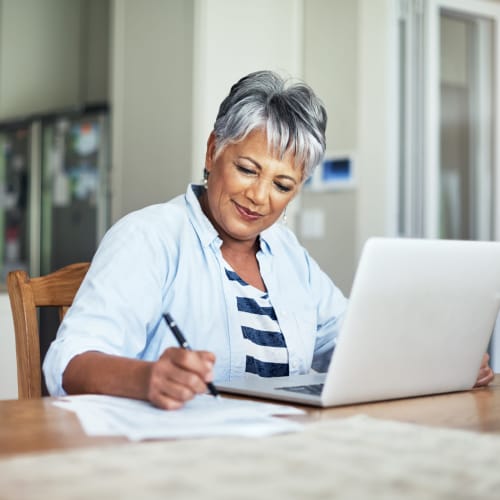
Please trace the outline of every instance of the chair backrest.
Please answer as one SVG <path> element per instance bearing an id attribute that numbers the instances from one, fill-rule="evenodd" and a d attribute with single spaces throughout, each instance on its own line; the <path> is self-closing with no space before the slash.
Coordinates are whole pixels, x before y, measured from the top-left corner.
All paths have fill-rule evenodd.
<path id="1" fill-rule="evenodd" d="M 42 396 L 42 383 L 39 327 L 37 309 L 41 307 L 57 307 L 59 311 L 59 320 L 62 320 L 67 310 L 71 305 L 75 295 L 89 267 L 89 263 L 76 263 L 64 267 L 49 274 L 40 277 L 30 278 L 27 272 L 21 270 L 11 271 L 7 278 L 8 291 L 13 317 L 15 336 L 18 383 L 18 399 L 27 399 L 38 398 Z"/>

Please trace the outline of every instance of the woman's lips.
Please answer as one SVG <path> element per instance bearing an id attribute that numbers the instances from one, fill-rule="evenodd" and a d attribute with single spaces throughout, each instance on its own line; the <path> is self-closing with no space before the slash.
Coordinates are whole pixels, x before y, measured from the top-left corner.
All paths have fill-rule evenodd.
<path id="1" fill-rule="evenodd" d="M 238 212 L 244 220 L 254 221 L 260 218 L 261 214 L 252 211 L 236 203 L 235 202 L 235 206 Z"/>

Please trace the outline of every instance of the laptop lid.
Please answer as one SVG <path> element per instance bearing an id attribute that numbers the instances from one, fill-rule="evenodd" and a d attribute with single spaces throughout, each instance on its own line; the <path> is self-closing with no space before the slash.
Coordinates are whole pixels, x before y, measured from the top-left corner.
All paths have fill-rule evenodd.
<path id="1" fill-rule="evenodd" d="M 500 242 L 493 242 L 392 238 L 371 238 L 365 244 L 354 281 L 348 307 L 333 356 L 326 376 L 309 375 L 275 379 L 260 379 L 250 377 L 217 385 L 220 390 L 322 406 L 331 406 L 465 390 L 474 386 L 483 354 L 486 350 L 500 306 Z M 324 377 L 324 386 L 320 396 L 308 395 L 301 386 L 311 383 L 317 384 Z M 286 389 L 289 385 L 299 387 L 297 391 Z"/>

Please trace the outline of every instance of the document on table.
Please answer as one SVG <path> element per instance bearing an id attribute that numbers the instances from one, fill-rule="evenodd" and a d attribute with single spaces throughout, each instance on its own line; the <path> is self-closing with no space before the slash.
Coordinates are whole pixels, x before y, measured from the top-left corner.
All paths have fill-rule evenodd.
<path id="1" fill-rule="evenodd" d="M 274 415 L 302 415 L 304 411 L 289 406 L 220 397 L 216 398 L 210 395 L 200 395 L 185 404 L 183 408 L 169 411 L 156 408 L 147 402 L 117 397 L 97 395 L 67 396 L 54 402 L 56 406 L 76 413 L 86 433 L 93 436 L 114 435 L 123 435 L 134 441 L 148 439 L 171 438 L 182 438 L 233 435 L 257 437 L 297 431 L 302 428 L 301 423 L 278 417 Z"/>

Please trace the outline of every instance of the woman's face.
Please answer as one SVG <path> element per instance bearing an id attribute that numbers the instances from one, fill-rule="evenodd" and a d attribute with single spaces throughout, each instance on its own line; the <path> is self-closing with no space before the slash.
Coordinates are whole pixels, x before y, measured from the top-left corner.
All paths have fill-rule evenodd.
<path id="1" fill-rule="evenodd" d="M 260 233 L 271 225 L 278 219 L 289 202 L 298 192 L 302 182 L 302 170 L 294 165 L 294 157 L 289 153 L 281 160 L 273 156 L 268 149 L 266 133 L 261 130 L 255 130 L 239 143 L 228 145 L 215 156 L 215 143 L 213 133 L 209 138 L 206 156 L 206 168 L 209 173 L 205 209 L 207 215 L 218 231 L 221 238 L 225 242 L 229 240 L 254 242 Z"/>

